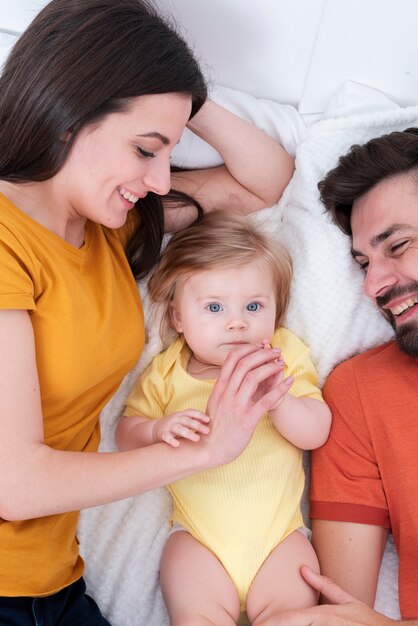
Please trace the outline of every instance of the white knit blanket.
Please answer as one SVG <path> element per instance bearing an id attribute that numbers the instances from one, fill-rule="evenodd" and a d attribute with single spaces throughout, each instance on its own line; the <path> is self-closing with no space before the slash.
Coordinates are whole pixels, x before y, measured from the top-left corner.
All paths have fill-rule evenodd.
<path id="1" fill-rule="evenodd" d="M 391 337 L 391 330 L 372 304 L 362 294 L 362 275 L 352 260 L 349 251 L 349 242 L 328 219 L 319 201 L 317 183 L 353 143 L 363 143 L 372 137 L 418 124 L 418 107 L 399 108 L 395 106 L 381 110 L 327 119 L 310 126 L 303 135 L 297 148 L 297 169 L 279 204 L 260 213 L 256 218 L 270 231 L 279 233 L 289 248 L 294 260 L 294 277 L 293 292 L 286 324 L 311 347 L 312 356 L 322 382 L 337 363 L 353 354 L 385 341 Z M 163 488 L 134 498 L 84 511 L 81 515 L 79 530 L 80 547 L 86 561 L 85 575 L 88 588 L 113 626 L 168 626 L 168 621 L 158 584 L 159 559 L 168 531 L 167 521 L 171 505 L 169 496 Z M 377 607 L 394 618 L 398 617 L 396 574 L 397 561 L 393 545 L 390 541 L 382 568 Z M 102 414 L 102 450 L 114 450 L 114 426 L 135 373 L 131 373 L 123 383 L 118 393 Z M 151 318 L 147 300 L 145 285 L 141 285 L 148 324 L 149 341 L 136 371 L 141 370 L 160 349 L 156 320 Z M 198 158 L 191 166 L 205 165 Z"/>

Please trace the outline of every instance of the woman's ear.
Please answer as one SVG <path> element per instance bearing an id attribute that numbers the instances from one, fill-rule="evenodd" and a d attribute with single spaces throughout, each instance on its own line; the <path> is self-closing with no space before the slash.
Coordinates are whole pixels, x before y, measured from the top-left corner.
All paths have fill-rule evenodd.
<path id="1" fill-rule="evenodd" d="M 183 332 L 183 330 L 181 320 L 180 312 L 175 302 L 173 300 L 170 304 L 169 308 L 169 312 L 171 323 L 175 330 L 179 333 Z"/>

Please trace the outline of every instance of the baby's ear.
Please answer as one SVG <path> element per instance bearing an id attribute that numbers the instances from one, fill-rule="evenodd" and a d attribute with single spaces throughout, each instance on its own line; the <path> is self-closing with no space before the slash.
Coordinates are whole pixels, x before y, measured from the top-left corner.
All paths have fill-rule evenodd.
<path id="1" fill-rule="evenodd" d="M 179 310 L 174 301 L 173 300 L 170 304 L 169 309 L 170 320 L 172 325 L 177 332 L 179 333 L 183 332 L 180 313 Z"/>

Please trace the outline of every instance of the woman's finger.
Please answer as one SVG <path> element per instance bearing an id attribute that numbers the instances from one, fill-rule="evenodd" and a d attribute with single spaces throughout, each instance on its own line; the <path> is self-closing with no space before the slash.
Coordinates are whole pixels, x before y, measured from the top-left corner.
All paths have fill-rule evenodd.
<path id="1" fill-rule="evenodd" d="M 212 400 L 216 402 L 217 400 L 223 393 L 226 388 L 231 389 L 231 378 L 241 360 L 247 356 L 257 352 L 261 352 L 260 348 L 251 344 L 246 344 L 230 351 L 219 373 L 216 381 L 211 393 Z"/>
<path id="2" fill-rule="evenodd" d="M 280 367 L 273 361 L 271 362 L 262 364 L 246 373 L 236 394 L 237 401 L 241 406 L 248 407 L 254 404 L 254 398 L 261 385 L 272 377 L 276 376 L 281 372 Z M 268 395 L 268 390 L 263 396 Z"/>
<path id="3" fill-rule="evenodd" d="M 229 393 L 237 394 L 244 382 L 247 386 L 253 380 L 260 382 L 268 377 L 267 371 L 272 375 L 278 372 L 277 361 L 279 354 L 273 350 L 259 348 L 241 356 L 241 357 L 236 363 L 234 370 L 231 372 L 227 388 Z M 262 366 L 275 363 L 275 367 L 259 371 Z"/>

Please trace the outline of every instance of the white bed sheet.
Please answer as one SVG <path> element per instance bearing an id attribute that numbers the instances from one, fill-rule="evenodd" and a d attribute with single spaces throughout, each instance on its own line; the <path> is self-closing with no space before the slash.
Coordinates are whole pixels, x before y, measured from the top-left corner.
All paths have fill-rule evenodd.
<path id="1" fill-rule="evenodd" d="M 350 82 L 336 95 L 328 108 L 328 118 L 305 129 L 302 125 L 296 152 L 297 169 L 279 204 L 256 215 L 260 223 L 283 239 L 293 255 L 295 271 L 292 295 L 286 325 L 299 335 L 310 347 L 321 382 L 338 362 L 357 352 L 383 342 L 392 336 L 391 328 L 362 292 L 362 275 L 350 256 L 348 239 L 328 219 L 319 200 L 317 182 L 336 162 L 352 143 L 363 142 L 374 136 L 418 124 L 418 106 L 401 108 L 380 93 L 367 87 Z M 158 585 L 158 564 L 162 548 L 167 537 L 170 500 L 165 490 L 159 490 L 125 501 L 81 512 L 79 536 L 82 553 L 86 556 L 86 578 L 89 590 L 96 598 L 114 626 L 167 626 L 168 622 Z M 399 616 L 396 576 L 397 559 L 393 544 L 389 541 L 382 570 L 376 607 L 395 619 Z M 103 450 L 114 450 L 114 426 L 135 373 L 124 381 L 119 392 L 102 414 Z M 149 341 L 136 371 L 141 370 L 161 347 L 158 332 L 158 323 L 148 306 L 146 287 L 141 285 L 148 325 Z M 187 154 L 185 166 L 206 166 L 207 151 L 198 143 Z M 241 105 L 250 119 L 261 115 L 257 100 L 243 97 Z M 226 104 L 231 91 L 219 89 L 216 94 Z M 235 106 L 240 94 L 234 93 Z M 302 507 L 307 511 L 306 495 Z"/>

